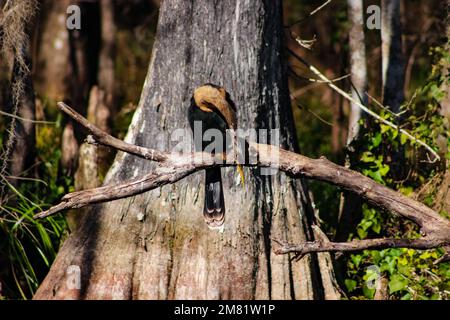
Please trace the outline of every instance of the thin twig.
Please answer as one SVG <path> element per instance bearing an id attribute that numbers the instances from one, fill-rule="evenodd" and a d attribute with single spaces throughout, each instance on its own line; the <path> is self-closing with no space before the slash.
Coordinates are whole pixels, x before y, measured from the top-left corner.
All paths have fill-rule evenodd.
<path id="1" fill-rule="evenodd" d="M 285 28 L 291 28 L 293 26 L 306 20 L 315 14 L 329 4 L 333 0 L 327 0 L 321 5 L 315 9 L 311 12 L 310 11 L 309 15 L 303 18 L 296 21 L 290 25 Z"/>
<path id="2" fill-rule="evenodd" d="M 392 115 L 397 118 L 399 117 L 407 111 L 408 110 L 404 110 L 398 113 L 394 113 L 394 112 L 390 110 L 391 109 L 387 107 L 382 104 L 382 103 L 372 96 L 367 92 L 365 94 L 372 100 L 374 101 L 377 106 L 386 111 Z"/>
<path id="3" fill-rule="evenodd" d="M 310 113 L 320 121 L 327 125 L 331 126 L 332 128 L 333 124 L 324 119 L 319 115 L 315 113 L 315 112 L 311 110 L 307 107 L 303 106 L 298 100 L 297 98 L 293 98 L 292 100 L 295 100 L 298 108 L 301 110 L 303 110 L 303 109 Z"/>
<path id="4" fill-rule="evenodd" d="M 2 115 L 17 119 L 18 120 L 25 122 L 28 122 L 36 124 L 43 124 L 52 125 L 56 124 L 56 122 L 48 121 L 36 120 L 28 119 L 9 113 L 5 112 L 0 110 L 0 115 Z"/>

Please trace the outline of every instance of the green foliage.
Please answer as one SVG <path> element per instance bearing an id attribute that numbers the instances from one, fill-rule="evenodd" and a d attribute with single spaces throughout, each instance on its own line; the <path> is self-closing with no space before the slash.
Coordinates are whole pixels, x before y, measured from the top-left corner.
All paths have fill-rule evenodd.
<path id="1" fill-rule="evenodd" d="M 39 163 L 35 170 L 42 179 L 35 179 L 28 181 L 22 181 L 18 189 L 9 184 L 10 197 L 7 202 L 0 207 L 0 266 L 0 277 L 2 288 L 0 298 L 16 299 L 20 298 L 24 299 L 31 298 L 46 274 L 57 253 L 66 230 L 66 223 L 65 218 L 59 215 L 42 220 L 33 220 L 33 215 L 49 207 L 67 192 L 73 190 L 73 183 L 72 179 L 62 176 L 59 167 L 59 161 L 61 156 L 60 143 L 61 130 L 60 121 L 56 121 L 56 125 L 38 126 L 36 130 L 36 144 Z"/>
<path id="2" fill-rule="evenodd" d="M 352 254 L 347 257 L 347 278 L 344 282 L 351 299 L 373 299 L 375 290 L 371 284 L 381 275 L 387 276 L 390 298 L 407 300 L 414 299 L 450 299 L 450 263 L 432 264 L 444 253 L 440 249 L 424 251 L 408 249 L 386 249 L 384 250 L 366 250 L 358 254 Z M 354 146 L 358 153 L 353 155 L 353 169 L 360 171 L 365 175 L 406 195 L 410 195 L 421 188 L 435 177 L 443 169 L 439 162 L 430 160 L 425 150 L 391 127 L 367 119 L 361 122 L 364 135 Z M 437 142 L 442 136 L 447 142 L 447 150 L 450 150 L 450 139 L 447 120 L 439 114 L 439 104 L 444 97 L 443 84 L 448 84 L 448 80 L 442 73 L 444 63 L 448 63 L 450 54 L 441 48 L 436 48 L 432 53 L 439 58 L 426 84 L 421 88 L 417 89 L 410 101 L 402 107 L 402 116 L 396 116 L 385 110 L 381 110 L 382 117 L 391 121 L 399 123 L 416 137 L 424 141 L 435 149 L 439 149 Z M 349 237 L 363 239 L 377 237 L 401 237 L 416 238 L 420 236 L 419 231 L 413 223 L 388 215 L 381 211 L 365 204 L 362 209 L 363 217 L 357 227 L 355 235 Z M 421 200 L 430 207 L 434 204 L 434 195 L 436 191 L 431 188 Z M 449 213 L 443 213 L 445 217 Z"/>
<path id="3" fill-rule="evenodd" d="M 385 275 L 389 281 L 388 287 L 391 298 L 407 300 L 414 299 L 441 299 L 445 300 L 450 298 L 450 266 L 447 262 L 436 265 L 432 264 L 441 254 L 440 250 L 432 250 L 423 252 L 410 249 L 387 249 L 379 251 L 373 250 L 366 250 L 359 254 L 352 254 L 347 264 L 347 272 L 348 278 L 344 281 L 348 291 L 353 299 L 362 298 L 372 299 L 374 292 L 373 284 L 378 279 L 380 275 Z M 380 272 L 373 272 L 377 270 Z"/>

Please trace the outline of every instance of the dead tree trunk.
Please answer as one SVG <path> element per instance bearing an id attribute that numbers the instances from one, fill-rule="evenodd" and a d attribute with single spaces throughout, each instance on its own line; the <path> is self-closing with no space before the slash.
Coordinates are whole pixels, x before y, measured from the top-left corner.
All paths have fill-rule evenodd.
<path id="1" fill-rule="evenodd" d="M 72 3 L 68 0 L 52 1 L 46 0 L 41 3 L 40 15 L 38 21 L 37 46 L 36 50 L 37 54 L 35 66 L 35 73 L 34 78 L 36 85 L 36 92 L 42 97 L 55 102 L 67 99 L 70 95 L 70 86 L 71 72 L 70 53 L 69 32 L 66 26 L 66 17 L 67 19 L 66 9 Z"/>
<path id="2" fill-rule="evenodd" d="M 367 97 L 366 93 L 368 84 L 367 75 L 366 53 L 364 29 L 364 15 L 363 0 L 348 0 L 348 14 L 351 25 L 349 33 L 350 61 L 352 88 L 352 96 L 358 99 L 365 105 L 367 104 Z M 359 121 L 361 118 L 361 108 L 352 102 L 350 112 L 348 128 L 347 145 L 350 145 L 353 140 L 356 139 L 359 133 Z"/>
<path id="3" fill-rule="evenodd" d="M 382 0 L 382 24 L 381 29 L 382 51 L 382 73 L 383 95 L 383 104 L 391 109 L 394 113 L 398 113 L 404 100 L 404 93 L 403 89 L 404 81 L 404 58 L 403 53 L 400 8 L 400 0 Z"/>
<path id="4" fill-rule="evenodd" d="M 105 104 L 110 108 L 110 113 L 115 111 L 114 100 L 114 94 L 115 90 L 114 87 L 115 83 L 114 74 L 114 66 L 115 48 L 114 43 L 115 39 L 116 29 L 114 18 L 114 5 L 112 0 L 100 0 L 101 38 L 101 46 L 99 54 L 99 59 L 98 82 L 99 88 L 105 92 Z"/>
<path id="5" fill-rule="evenodd" d="M 389 108 L 393 113 L 398 114 L 401 106 L 404 101 L 404 87 L 405 75 L 404 60 L 402 40 L 401 17 L 400 10 L 400 0 L 382 0 L 381 5 L 382 13 L 381 18 L 382 73 L 383 99 L 383 105 Z M 393 160 L 391 167 L 391 173 L 396 181 L 405 179 L 408 173 L 405 164 L 404 146 L 399 146 L 397 149 L 390 152 Z M 397 115 L 396 121 L 399 126 L 402 118 Z"/>
<path id="6" fill-rule="evenodd" d="M 222 169 L 227 215 L 223 232 L 209 230 L 203 220 L 203 171 L 172 185 L 168 185 L 141 195 L 95 206 L 85 217 L 77 231 L 66 241 L 49 273 L 36 294 L 34 299 L 56 299 L 65 298 L 88 299 L 293 299 L 310 299 L 324 297 L 323 283 L 329 284 L 330 263 L 320 263 L 325 272 L 321 272 L 315 256 L 308 256 L 296 263 L 291 262 L 288 256 L 277 256 L 272 249 L 271 237 L 295 242 L 313 238 L 310 226 L 312 218 L 306 191 L 302 183 L 297 183 L 285 175 L 262 176 L 259 169 L 245 169 L 247 180 L 243 189 L 233 168 Z M 187 111 L 194 88 L 206 82 L 216 83 L 227 88 L 238 109 L 238 123 L 241 128 L 280 128 L 281 146 L 295 150 L 296 143 L 286 79 L 283 67 L 281 1 L 254 1 L 230 0 L 215 2 L 205 0 L 185 1 L 165 0 L 161 6 L 157 35 L 149 70 L 139 105 L 125 141 L 162 150 L 169 149 L 170 132 L 178 128 L 188 128 Z M 148 161 L 120 152 L 107 176 L 105 184 L 111 184 L 144 174 L 152 168 L 152 164 Z M 73 275 L 71 265 L 79 266 L 81 273 L 81 289 L 69 285 Z"/>
<path id="7" fill-rule="evenodd" d="M 368 84 L 367 74 L 366 53 L 364 26 L 364 9 L 362 0 L 348 0 L 348 18 L 351 24 L 349 32 L 350 62 L 352 90 L 352 96 L 363 104 L 367 105 L 367 97 L 366 93 Z M 350 193 L 344 193 L 341 198 L 341 203 L 339 213 L 339 219 L 336 237 L 337 240 L 342 241 L 347 240 L 349 233 L 356 227 L 356 223 L 360 220 L 361 202 L 359 198 Z M 346 166 L 351 168 L 352 156 L 355 152 L 352 143 L 358 138 L 360 131 L 360 127 L 359 122 L 361 118 L 362 112 L 361 108 L 355 103 L 351 103 L 348 124 Z"/>
<path id="8" fill-rule="evenodd" d="M 435 208 L 440 212 L 441 211 L 450 212 L 450 159 L 445 160 L 445 172 L 442 178 L 441 184 L 437 192 Z M 444 99 L 440 103 L 440 113 L 446 120 L 444 125 L 449 133 L 450 131 L 450 88 L 447 81 L 443 81 L 441 87 L 445 95 Z M 438 137 L 439 152 L 443 155 L 441 159 L 445 159 L 444 155 L 449 151 L 446 136 L 442 135 Z M 449 52 L 450 50 L 450 44 L 448 40 L 450 37 L 450 13 L 448 13 L 447 19 L 446 34 L 447 42 L 444 46 L 444 51 Z M 450 78 L 450 63 L 442 58 L 443 62 L 442 71 L 445 80 Z M 443 2 L 443 7 L 450 7 L 450 0 L 448 0 Z"/>

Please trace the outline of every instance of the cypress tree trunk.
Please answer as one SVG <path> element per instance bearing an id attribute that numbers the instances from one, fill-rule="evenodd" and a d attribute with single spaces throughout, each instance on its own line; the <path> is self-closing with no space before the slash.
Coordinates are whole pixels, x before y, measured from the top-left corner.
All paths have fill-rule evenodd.
<path id="1" fill-rule="evenodd" d="M 66 241 L 46 278 L 37 292 L 35 299 L 67 298 L 86 299 L 309 299 L 327 296 L 329 277 L 331 272 L 329 260 L 320 260 L 324 270 L 321 274 L 317 256 L 308 254 L 299 262 L 291 262 L 288 256 L 280 256 L 273 253 L 273 238 L 294 242 L 312 238 L 310 226 L 313 219 L 306 190 L 300 181 L 296 182 L 280 173 L 273 176 L 262 176 L 259 169 L 245 169 L 247 181 L 243 189 L 235 170 L 222 168 L 227 213 L 223 233 L 208 229 L 202 217 L 204 172 L 199 172 L 175 184 L 134 197 L 95 206 L 84 215 L 80 228 Z M 155 46 L 140 102 L 125 141 L 144 146 L 170 150 L 169 133 L 178 128 L 188 128 L 187 111 L 193 91 L 199 85 L 209 82 L 224 86 L 229 92 L 238 109 L 238 126 L 245 129 L 280 128 L 281 146 L 296 150 L 295 133 L 283 63 L 281 1 L 205 0 L 183 1 L 167 0 L 162 2 Z M 106 178 L 105 184 L 114 184 L 146 173 L 153 167 L 152 163 L 120 152 Z M 81 286 L 72 278 L 79 266 L 81 273 Z"/>

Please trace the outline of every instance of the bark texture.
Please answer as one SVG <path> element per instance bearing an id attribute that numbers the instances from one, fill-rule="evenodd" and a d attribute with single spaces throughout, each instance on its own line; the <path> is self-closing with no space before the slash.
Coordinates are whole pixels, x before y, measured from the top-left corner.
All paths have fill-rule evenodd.
<path id="1" fill-rule="evenodd" d="M 70 53 L 69 32 L 66 26 L 66 20 L 67 16 L 66 11 L 67 7 L 72 3 L 68 0 L 51 1 L 44 0 L 41 5 L 40 15 L 38 21 L 37 55 L 34 76 L 36 86 L 36 90 L 40 96 L 56 101 L 60 101 L 66 99 L 70 94 L 70 76 L 72 69 L 70 61 Z"/>
<path id="2" fill-rule="evenodd" d="M 404 100 L 404 93 L 403 89 L 404 81 L 404 61 L 402 41 L 401 16 L 400 13 L 400 0 L 382 0 L 381 4 L 382 14 L 381 20 L 382 24 L 381 29 L 382 51 L 382 72 L 383 94 L 383 104 L 391 109 L 394 113 L 398 113 Z"/>
<path id="3" fill-rule="evenodd" d="M 75 180 L 75 191 L 83 190 L 93 188 L 100 186 L 111 164 L 114 153 L 111 149 L 103 146 L 95 146 L 85 142 L 74 151 L 78 151 L 78 157 L 69 157 L 74 159 L 78 158 L 77 169 L 74 176 Z M 87 113 L 87 119 L 106 132 L 110 133 L 109 119 L 110 121 L 110 111 L 105 102 L 105 92 L 96 86 L 91 89 Z M 79 223 L 81 217 L 79 211 L 72 211 L 68 213 L 67 218 L 70 230 L 75 230 Z M 70 121 L 65 129 L 73 127 Z"/>
<path id="4" fill-rule="evenodd" d="M 381 33 L 382 65 L 383 105 L 390 109 L 393 113 L 398 114 L 405 98 L 404 92 L 405 72 L 405 64 L 403 51 L 400 6 L 400 0 L 381 0 Z M 391 173 L 394 179 L 398 181 L 405 179 L 408 173 L 404 164 L 406 160 L 404 153 L 404 147 L 401 146 L 391 152 L 393 161 L 391 165 Z M 402 118 L 400 115 L 395 118 L 397 124 L 401 123 Z"/>
<path id="5" fill-rule="evenodd" d="M 351 80 L 354 87 L 352 87 L 352 96 L 359 99 L 364 105 L 367 105 L 367 97 L 366 93 L 368 84 L 367 75 L 366 53 L 364 29 L 364 17 L 363 0 L 348 0 L 348 16 L 351 23 L 351 27 L 349 31 L 350 60 L 351 76 Z M 358 105 L 351 103 L 351 108 L 349 118 L 347 141 L 347 146 L 358 136 L 359 130 L 359 121 L 361 117 L 361 110 Z"/>
<path id="6" fill-rule="evenodd" d="M 351 24 L 349 34 L 351 81 L 352 86 L 351 91 L 353 97 L 364 105 L 367 105 L 368 100 L 366 95 L 368 83 L 367 75 L 366 52 L 364 28 L 364 12 L 362 0 L 348 0 L 348 19 Z M 360 220 L 361 214 L 361 200 L 353 194 L 348 193 L 341 196 L 338 225 L 336 237 L 337 241 L 343 241 L 347 240 L 349 234 Z M 362 113 L 361 109 L 356 103 L 350 102 L 350 111 L 348 121 L 348 131 L 346 144 L 347 148 L 346 161 L 346 166 L 350 168 L 351 164 L 352 154 L 355 152 L 352 143 L 359 137 L 360 127 L 359 123 Z"/>
<path id="7" fill-rule="evenodd" d="M 114 98 L 115 87 L 114 68 L 115 48 L 114 44 L 116 32 L 116 27 L 114 19 L 114 4 L 112 0 L 100 0 L 100 15 L 101 23 L 100 27 L 101 31 L 101 46 L 99 54 L 99 59 L 98 82 L 100 89 L 104 91 L 106 95 L 105 98 L 106 105 L 113 111 L 115 111 Z"/>
<path id="8" fill-rule="evenodd" d="M 177 183 L 137 196 L 95 206 L 82 222 L 80 228 L 66 241 L 49 273 L 36 294 L 35 299 L 69 298 L 86 299 L 299 299 L 321 298 L 323 294 L 319 265 L 312 255 L 295 264 L 286 256 L 276 255 L 272 249 L 271 236 L 293 243 L 313 238 L 309 227 L 312 217 L 304 187 L 282 174 L 269 177 L 260 175 L 260 169 L 246 169 L 246 186 L 242 187 L 233 168 L 222 169 L 227 215 L 223 232 L 209 230 L 202 218 L 203 172 L 199 172 Z M 161 7 L 157 35 L 149 70 L 139 105 L 126 138 L 127 142 L 162 150 L 170 150 L 168 134 L 177 128 L 187 128 L 187 111 L 194 88 L 207 81 L 226 87 L 237 106 L 239 128 L 280 128 L 281 146 L 295 150 L 296 143 L 286 80 L 282 64 L 282 34 L 281 1 L 212 1 L 200 0 L 189 2 L 165 0 Z M 107 185 L 130 179 L 148 172 L 154 166 L 150 162 L 120 152 L 106 178 Z M 81 270 L 81 288 L 77 290 L 68 285 L 67 267 L 77 264 Z"/>

